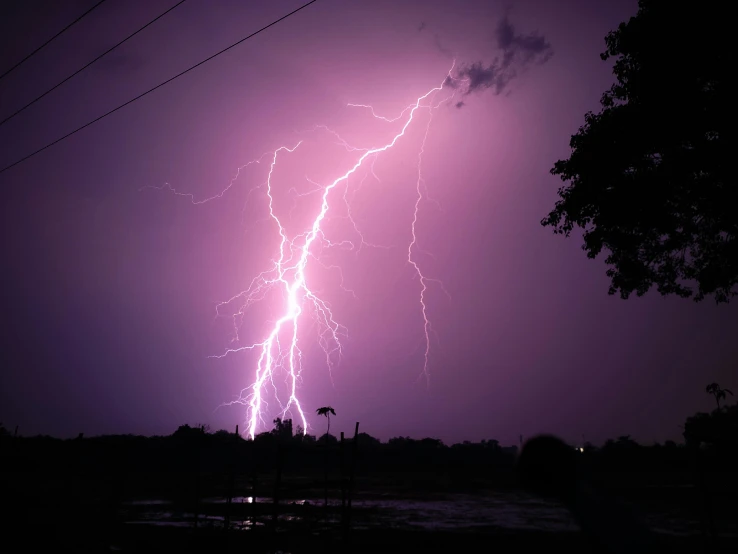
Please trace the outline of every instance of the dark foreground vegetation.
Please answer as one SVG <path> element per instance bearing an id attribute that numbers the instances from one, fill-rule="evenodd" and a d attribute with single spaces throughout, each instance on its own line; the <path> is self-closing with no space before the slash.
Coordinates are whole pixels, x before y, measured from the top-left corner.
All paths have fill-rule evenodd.
<path id="1" fill-rule="evenodd" d="M 583 238 L 582 248 L 590 258 L 604 257 L 610 282 L 609 293 L 626 298 L 633 294 L 641 297 L 654 287 L 662 295 L 674 295 L 699 301 L 709 297 L 721 304 L 738 295 L 738 216 L 733 208 L 738 201 L 734 167 L 734 95 L 731 84 L 735 57 L 728 3 L 717 0 L 704 0 L 697 5 L 663 0 L 638 0 L 638 13 L 606 36 L 601 59 L 613 62 L 614 83 L 601 97 L 601 110 L 585 114 L 582 126 L 570 139 L 571 156 L 556 163 L 550 172 L 563 180 L 557 203 L 541 223 L 559 234 Z"/>
<path id="2" fill-rule="evenodd" d="M 274 430 L 247 441 L 236 433 L 183 425 L 168 437 L 108 436 L 62 440 L 43 436 L 21 437 L 0 428 L 3 552 L 26 551 L 47 547 L 54 551 L 103 552 L 113 548 L 126 552 L 183 551 L 321 552 L 328 551 L 376 552 L 428 548 L 471 548 L 481 540 L 497 549 L 559 545 L 571 552 L 608 551 L 592 545 L 603 539 L 579 531 L 581 512 L 595 512 L 569 495 L 575 481 L 590 484 L 605 503 L 619 505 L 653 533 L 654 546 L 672 552 L 735 551 L 738 546 L 738 511 L 735 500 L 738 489 L 738 404 L 690 417 L 684 425 L 685 444 L 640 445 L 624 435 L 599 447 L 587 444 L 563 446 L 565 453 L 545 449 L 537 453 L 530 440 L 520 456 L 515 447 L 503 448 L 494 440 L 445 446 L 440 440 L 396 438 L 384 443 L 364 433 L 342 441 L 328 434 L 318 439 L 293 433 L 291 421 L 276 420 Z M 543 503 L 558 513 L 572 513 L 571 524 L 542 510 Z M 620 522 L 608 533 L 627 533 L 630 524 Z M 491 512 L 469 507 L 497 501 Z M 455 513 L 453 525 L 445 525 L 446 511 Z M 620 521 L 606 509 L 604 520 Z M 526 518 L 526 525 L 506 522 Z M 531 453 L 522 469 L 525 451 Z"/>

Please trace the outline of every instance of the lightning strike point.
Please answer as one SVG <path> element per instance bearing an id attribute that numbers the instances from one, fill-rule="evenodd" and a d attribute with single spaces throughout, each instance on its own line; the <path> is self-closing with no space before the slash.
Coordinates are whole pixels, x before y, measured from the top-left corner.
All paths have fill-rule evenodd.
<path id="1" fill-rule="evenodd" d="M 299 194 L 294 188 L 287 191 L 296 198 L 308 194 L 320 194 L 320 205 L 310 224 L 294 237 L 290 237 L 274 206 L 274 173 L 278 160 L 293 153 L 302 145 L 303 141 L 268 152 L 238 168 L 235 176 L 223 190 L 213 196 L 198 201 L 192 194 L 179 192 L 167 183 L 161 187 L 143 187 L 167 190 L 176 195 L 187 197 L 194 204 L 201 204 L 221 198 L 232 188 L 246 168 L 269 161 L 267 181 L 258 187 L 264 187 L 268 206 L 268 219 L 272 222 L 278 237 L 278 246 L 267 270 L 254 277 L 249 287 L 216 305 L 216 315 L 220 316 L 225 307 L 236 303 L 239 307 L 233 314 L 234 342 L 239 343 L 239 326 L 245 313 L 251 305 L 265 298 L 268 291 L 280 290 L 282 300 L 279 315 L 262 341 L 242 346 L 234 346 L 211 358 L 219 359 L 231 354 L 253 351 L 257 353 L 253 383 L 242 390 L 236 399 L 220 406 L 240 405 L 246 408 L 246 426 L 248 436 L 253 439 L 262 423 L 268 406 L 265 397 L 266 388 L 271 385 L 280 408 L 280 416 L 295 415 L 306 434 L 309 428 L 304 409 L 298 397 L 298 390 L 301 379 L 303 355 L 300 346 L 300 326 L 305 312 L 310 312 L 319 325 L 318 341 L 325 354 L 326 365 L 330 373 L 339 364 L 343 353 L 342 341 L 348 332 L 335 318 L 328 302 L 319 297 L 308 282 L 306 271 L 310 261 L 321 263 L 313 248 L 316 243 L 325 248 L 345 247 L 358 252 L 364 247 L 392 248 L 366 242 L 354 219 L 350 208 L 349 179 L 367 164 L 367 171 L 357 187 L 361 187 L 368 174 L 379 181 L 373 167 L 377 157 L 389 150 L 403 137 L 420 110 L 427 110 L 429 114 L 417 159 L 416 195 L 410 225 L 411 240 L 407 248 L 407 260 L 419 282 L 419 305 L 424 341 L 424 359 L 421 375 L 428 383 L 431 345 L 430 336 L 433 331 L 428 315 L 427 298 L 430 283 L 440 283 L 425 275 L 417 259 L 419 248 L 416 230 L 422 203 L 428 200 L 422 166 L 425 146 L 431 127 L 434 109 L 454 99 L 455 91 L 435 103 L 436 96 L 452 81 L 453 65 L 439 85 L 429 90 L 403 109 L 396 117 L 379 116 L 371 105 L 349 103 L 347 107 L 367 110 L 375 119 L 390 123 L 402 122 L 402 127 L 386 143 L 370 148 L 355 148 L 333 131 L 321 125 L 314 127 L 333 135 L 339 146 L 359 157 L 349 169 L 325 186 L 304 177 L 316 187 L 307 193 Z M 334 200 L 345 203 L 349 220 L 360 241 L 359 248 L 350 240 L 332 242 L 325 236 L 322 226 Z M 279 371 L 284 371 L 287 397 L 284 403 L 280 400 L 275 377 Z M 338 185 L 346 185 L 339 199 L 331 199 Z M 341 288 L 345 289 L 341 272 Z"/>

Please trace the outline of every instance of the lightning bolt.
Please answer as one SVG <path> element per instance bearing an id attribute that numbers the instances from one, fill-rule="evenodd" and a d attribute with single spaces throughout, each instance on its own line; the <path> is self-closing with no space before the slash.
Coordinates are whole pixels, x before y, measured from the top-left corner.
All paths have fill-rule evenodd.
<path id="1" fill-rule="evenodd" d="M 352 241 L 332 242 L 324 235 L 322 225 L 329 211 L 334 190 L 367 164 L 369 169 L 359 183 L 359 188 L 370 173 L 378 181 L 373 165 L 378 156 L 394 147 L 415 120 L 419 110 L 427 110 L 429 114 L 417 158 L 416 195 L 411 223 L 411 240 L 407 249 L 407 260 L 420 284 L 419 303 L 423 321 L 424 361 L 420 377 L 428 379 L 432 328 L 428 313 L 426 298 L 430 282 L 437 283 L 443 292 L 448 294 L 440 281 L 427 277 L 422 271 L 416 255 L 420 252 L 416 230 L 421 202 L 429 199 L 422 171 L 423 156 L 435 109 L 453 99 L 457 86 L 450 87 L 454 92 L 432 103 L 449 82 L 459 80 L 452 77 L 453 65 L 440 84 L 430 89 L 392 118 L 378 115 L 370 105 L 348 103 L 348 107 L 367 109 L 375 119 L 388 123 L 402 122 L 401 129 L 384 144 L 370 148 L 358 148 L 350 145 L 336 133 L 324 126 L 315 126 L 334 135 L 340 145 L 349 153 L 361 153 L 350 168 L 324 187 L 309 180 L 316 188 L 300 196 L 294 188 L 289 191 L 296 197 L 321 192 L 320 207 L 310 225 L 302 232 L 291 238 L 275 211 L 273 175 L 279 159 L 296 151 L 304 143 L 300 140 L 292 145 L 284 145 L 238 168 L 235 177 L 217 195 L 198 201 L 192 194 L 178 192 L 167 183 L 162 187 L 143 187 L 163 189 L 189 198 L 194 205 L 224 197 L 247 167 L 270 160 L 266 182 L 259 186 L 266 188 L 269 217 L 276 227 L 279 238 L 279 247 L 268 268 L 253 279 L 248 288 L 216 306 L 218 316 L 228 306 L 238 302 L 238 308 L 233 316 L 234 341 L 240 341 L 238 334 L 241 320 L 250 306 L 266 297 L 269 291 L 279 289 L 283 300 L 279 317 L 271 324 L 271 329 L 262 341 L 226 349 L 223 353 L 210 357 L 219 358 L 235 353 L 252 350 L 258 352 L 253 383 L 241 391 L 236 399 L 223 405 L 241 404 L 247 409 L 247 435 L 254 439 L 267 407 L 265 394 L 268 387 L 273 388 L 283 418 L 289 413 L 296 415 L 306 434 L 309 428 L 305 412 L 297 394 L 301 382 L 302 356 L 299 340 L 299 330 L 304 313 L 311 312 L 318 324 L 318 341 L 324 352 L 329 373 L 339 363 L 342 355 L 342 339 L 347 336 L 347 329 L 336 321 L 329 303 L 321 298 L 309 285 L 305 272 L 310 262 L 321 263 L 313 247 L 316 242 L 325 247 L 345 246 L 355 248 Z M 362 241 L 357 251 L 364 246 L 390 248 L 365 242 L 353 217 L 346 187 L 340 198 L 347 207 L 346 217 Z M 280 369 L 284 373 L 289 396 L 284 404 L 280 399 L 275 379 Z"/>

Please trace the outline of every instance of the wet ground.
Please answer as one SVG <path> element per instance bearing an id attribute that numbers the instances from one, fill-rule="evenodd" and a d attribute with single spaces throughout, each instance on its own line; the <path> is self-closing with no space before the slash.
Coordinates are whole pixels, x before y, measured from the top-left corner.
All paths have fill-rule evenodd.
<path id="1" fill-rule="evenodd" d="M 343 513 L 339 487 L 330 488 L 328 507 L 324 507 L 323 490 L 313 479 L 299 480 L 281 488 L 279 503 L 269 496 L 237 496 L 229 503 L 221 496 L 206 496 L 204 491 L 214 489 L 202 487 L 203 497 L 195 503 L 194 488 L 161 487 L 170 492 L 158 497 L 127 486 L 120 489 L 123 496 L 114 498 L 101 480 L 48 480 L 41 482 L 6 476 L 5 489 L 16 494 L 5 497 L 10 517 L 0 519 L 0 552 L 69 552 L 186 553 L 238 552 L 300 554 L 335 552 L 378 553 L 493 551 L 499 553 L 529 551 L 604 552 L 581 533 L 566 508 L 510 488 L 479 487 L 462 491 L 446 491 L 424 485 L 410 488 L 376 484 L 360 487 L 352 501 L 350 531 L 341 525 Z M 655 532 L 663 546 L 656 551 L 676 553 L 709 552 L 713 554 L 738 551 L 738 533 L 734 512 L 724 507 L 735 505 L 732 492 L 724 506 L 713 503 L 719 539 L 707 540 L 700 518 L 699 495 L 687 487 L 637 487 L 629 493 L 647 525 Z M 275 490 L 272 482 L 259 481 L 257 491 Z M 234 490 L 251 490 L 251 482 L 243 481 Z"/>
<path id="2" fill-rule="evenodd" d="M 352 528 L 362 530 L 382 529 L 469 532 L 481 531 L 567 533 L 577 532 L 578 528 L 568 511 L 563 506 L 521 493 L 506 492 L 481 495 L 464 494 L 436 495 L 431 498 L 402 498 L 387 495 L 353 499 L 351 512 Z M 198 506 L 197 526 L 223 528 L 227 519 L 231 529 L 247 530 L 276 523 L 277 527 L 305 526 L 315 529 L 335 527 L 340 521 L 342 511 L 340 499 L 329 499 L 327 510 L 322 499 L 316 497 L 283 500 L 276 505 L 270 497 L 234 497 L 229 507 L 225 498 L 209 498 L 201 500 Z M 194 506 L 182 507 L 163 499 L 141 499 L 126 503 L 121 512 L 121 519 L 128 525 L 148 525 L 182 527 L 195 527 Z M 699 521 L 682 518 L 668 513 L 639 514 L 654 532 L 676 536 L 700 536 L 702 529 Z"/>
<path id="3" fill-rule="evenodd" d="M 276 506 L 271 497 L 234 497 L 230 505 L 221 497 L 204 498 L 199 502 L 197 519 L 192 510 L 163 499 L 143 499 L 127 502 L 121 509 L 121 538 L 115 546 L 122 552 L 151 552 L 185 550 L 195 552 L 244 552 L 302 554 L 322 552 L 379 553 L 494 551 L 498 553 L 559 550 L 574 553 L 605 552 L 582 533 L 564 507 L 522 493 L 489 491 L 482 494 L 446 494 L 409 495 L 386 494 L 360 495 L 352 501 L 350 533 L 341 527 L 342 502 L 331 497 L 326 508 L 318 490 L 314 495 L 281 500 Z M 639 514 L 656 535 L 658 552 L 682 553 L 707 552 L 714 554 L 738 551 L 738 533 L 722 532 L 716 540 L 706 538 L 698 521 L 678 516 L 676 511 L 664 510 Z M 227 520 L 230 532 L 223 532 Z"/>

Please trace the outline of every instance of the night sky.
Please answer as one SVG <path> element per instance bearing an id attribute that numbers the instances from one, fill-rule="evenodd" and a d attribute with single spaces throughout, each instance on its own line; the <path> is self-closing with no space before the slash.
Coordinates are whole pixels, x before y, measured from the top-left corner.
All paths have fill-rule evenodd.
<path id="1" fill-rule="evenodd" d="M 224 190 L 241 166 L 279 148 L 305 141 L 294 154 L 280 158 L 273 181 L 275 205 L 293 236 L 301 231 L 319 206 L 319 194 L 304 194 L 343 175 L 359 157 L 318 125 L 328 126 L 354 147 L 368 148 L 388 142 L 402 125 L 372 119 L 370 110 L 346 104 L 371 104 L 377 114 L 392 117 L 443 81 L 456 57 L 455 75 L 468 78 L 464 86 L 444 87 L 437 100 L 456 92 L 453 101 L 435 108 L 420 167 L 425 186 L 417 221 L 417 261 L 430 280 L 425 298 L 432 328 L 427 380 L 423 374 L 424 343 L 419 281 L 407 261 L 416 191 L 418 157 L 430 111 L 423 109 L 393 149 L 362 169 L 334 192 L 325 226 L 327 239 L 357 241 L 341 200 L 346 189 L 354 219 L 367 242 L 389 248 L 316 248 L 309 275 L 312 289 L 331 305 L 335 319 L 347 328 L 341 363 L 330 371 L 316 340 L 320 329 L 307 314 L 299 335 L 303 353 L 302 383 L 298 393 L 313 432 L 322 433 L 326 421 L 313 415 L 317 406 L 334 406 L 331 432 L 350 431 L 358 420 L 362 430 L 380 438 L 434 436 L 449 442 L 495 438 L 506 445 L 538 432 L 553 432 L 571 441 L 600 441 L 626 433 L 643 442 L 680 438 L 683 419 L 714 404 L 703 388 L 712 380 L 734 389 L 738 351 L 738 306 L 661 297 L 656 291 L 625 301 L 609 295 L 603 260 L 587 260 L 578 234 L 567 241 L 539 224 L 555 202 L 560 181 L 548 173 L 555 160 L 569 156 L 568 141 L 612 81 L 611 65 L 600 60 L 605 34 L 637 11 L 637 1 L 470 1 L 322 0 L 104 120 L 0 175 L 0 209 L 2 272 L 0 421 L 24 434 L 89 435 L 108 433 L 168 434 L 184 423 L 231 429 L 247 420 L 243 405 L 220 407 L 253 381 L 258 352 L 245 351 L 218 358 L 226 349 L 264 340 L 285 301 L 271 292 L 245 314 L 236 343 L 229 309 L 216 319 L 216 305 L 245 289 L 269 265 L 279 241 L 264 191 L 270 157 L 246 168 L 219 199 L 193 205 Z M 302 1 L 191 0 L 0 128 L 0 166 L 5 166 L 298 7 Z M 176 2 L 110 0 L 0 82 L 0 120 Z M 0 7 L 0 72 L 4 71 L 96 2 L 15 0 Z M 266 423 L 280 413 L 276 401 L 270 399 Z"/>

